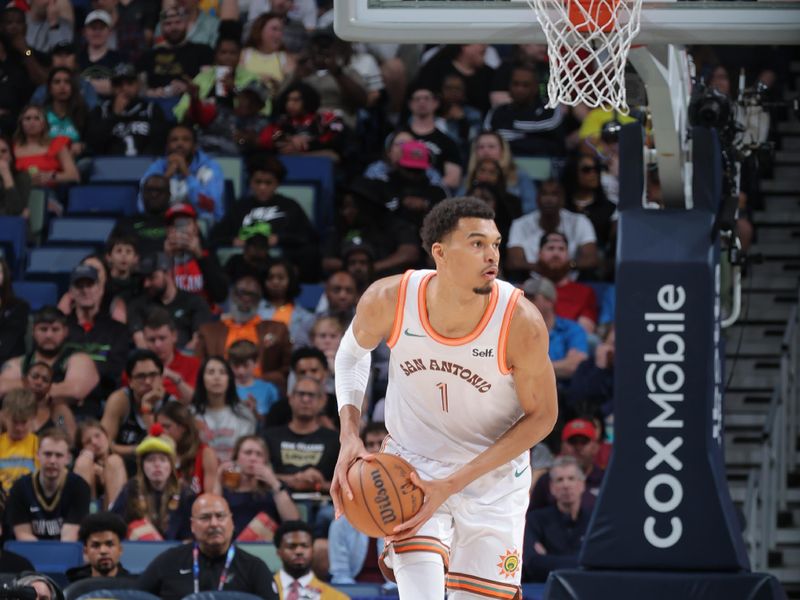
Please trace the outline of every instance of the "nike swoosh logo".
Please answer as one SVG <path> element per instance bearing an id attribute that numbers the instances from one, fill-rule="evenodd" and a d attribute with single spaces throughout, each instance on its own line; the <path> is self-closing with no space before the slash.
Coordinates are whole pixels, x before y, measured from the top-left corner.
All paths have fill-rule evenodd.
<path id="1" fill-rule="evenodd" d="M 412 333 L 407 327 L 404 331 L 404 334 L 411 337 L 417 337 L 422 338 L 427 337 L 427 336 L 423 334 L 423 335 Z"/>
<path id="2" fill-rule="evenodd" d="M 514 474 L 515 478 L 518 478 L 524 474 L 525 472 L 529 467 L 529 465 L 521 470 L 516 469 Z"/>
<path id="3" fill-rule="evenodd" d="M 192 569 L 179 569 L 179 574 L 181 575 L 185 575 L 191 573 Z"/>

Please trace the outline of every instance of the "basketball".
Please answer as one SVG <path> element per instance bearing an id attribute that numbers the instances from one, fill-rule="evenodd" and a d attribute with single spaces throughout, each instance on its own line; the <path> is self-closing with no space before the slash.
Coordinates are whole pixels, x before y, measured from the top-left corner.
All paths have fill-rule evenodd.
<path id="1" fill-rule="evenodd" d="M 407 461 L 400 457 L 388 454 L 378 454 L 372 461 L 356 460 L 348 470 L 348 481 L 353 493 L 353 499 L 349 500 L 346 494 L 342 494 L 344 512 L 348 520 L 355 528 L 371 537 L 380 537 L 393 534 L 393 528 L 413 517 L 421 508 L 424 496 L 422 490 L 411 482 L 410 475 L 415 470 Z"/>

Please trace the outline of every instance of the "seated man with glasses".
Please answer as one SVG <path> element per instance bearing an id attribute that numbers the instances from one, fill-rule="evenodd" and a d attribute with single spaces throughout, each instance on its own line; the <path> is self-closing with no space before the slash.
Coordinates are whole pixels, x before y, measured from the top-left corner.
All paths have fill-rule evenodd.
<path id="1" fill-rule="evenodd" d="M 272 586 L 272 573 L 263 561 L 233 545 L 233 521 L 230 509 L 225 499 L 215 494 L 202 494 L 195 501 L 192 507 L 191 528 L 195 543 L 181 545 L 167 550 L 153 559 L 145 571 L 138 577 L 137 588 L 154 594 L 163 600 L 178 600 L 190 594 L 205 591 L 234 591 L 250 593 L 267 600 L 277 600 L 278 596 Z"/>
<path id="2" fill-rule="evenodd" d="M 260 278 L 256 272 L 244 270 L 237 274 L 230 291 L 230 311 L 222 316 L 220 321 L 203 324 L 198 331 L 198 343 L 194 354 L 201 362 L 208 356 L 228 356 L 228 350 L 233 343 L 240 340 L 249 340 L 257 346 L 259 353 L 256 363 L 255 376 L 275 384 L 284 394 L 290 365 L 292 348 L 288 329 L 285 324 L 275 321 L 262 319 L 258 314 L 259 305 L 263 297 L 263 291 Z"/>
<path id="3" fill-rule="evenodd" d="M 136 446 L 147 436 L 147 432 L 154 420 L 154 414 L 163 405 L 175 398 L 165 390 L 163 379 L 164 366 L 162 361 L 153 351 L 137 349 L 131 352 L 128 358 L 125 369 L 128 385 L 113 392 L 107 399 L 101 422 L 110 440 L 112 451 L 122 456 L 131 471 L 134 464 Z"/>

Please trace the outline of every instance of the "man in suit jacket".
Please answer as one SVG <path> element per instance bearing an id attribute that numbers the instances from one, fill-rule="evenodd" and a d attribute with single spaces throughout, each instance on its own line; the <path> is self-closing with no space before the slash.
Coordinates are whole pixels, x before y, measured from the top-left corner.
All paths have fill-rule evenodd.
<path id="1" fill-rule="evenodd" d="M 258 316 L 258 306 L 263 294 L 260 278 L 253 272 L 245 271 L 237 275 L 232 284 L 230 296 L 231 300 L 230 312 L 223 315 L 219 321 L 204 324 L 199 328 L 196 357 L 202 361 L 208 356 L 226 356 L 228 348 L 236 341 L 242 339 L 250 340 L 259 348 L 256 375 L 275 384 L 285 393 L 291 355 L 291 344 L 288 329 L 283 323 L 263 319 Z"/>
<path id="2" fill-rule="evenodd" d="M 274 577 L 276 587 L 280 600 L 298 600 L 302 598 L 319 598 L 319 600 L 349 600 L 349 596 L 322 582 L 313 573 L 311 569 L 313 541 L 312 529 L 305 521 L 285 521 L 275 532 L 274 541 L 278 555 L 282 563 L 282 568 Z"/>

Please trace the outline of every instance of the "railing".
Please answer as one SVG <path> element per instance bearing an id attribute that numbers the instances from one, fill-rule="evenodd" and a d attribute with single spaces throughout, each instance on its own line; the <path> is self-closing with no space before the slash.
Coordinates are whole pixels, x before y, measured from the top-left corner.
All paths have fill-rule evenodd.
<path id="1" fill-rule="evenodd" d="M 787 509 L 787 474 L 797 467 L 798 458 L 794 450 L 794 445 L 800 432 L 798 419 L 800 396 L 798 373 L 800 369 L 800 328 L 798 324 L 798 304 L 791 311 L 782 343 L 779 381 L 773 392 L 762 434 L 763 443 L 760 467 L 749 474 L 744 509 L 747 526 L 745 538 L 752 569 L 758 571 L 768 568 L 769 551 L 776 546 L 778 512 Z"/>

